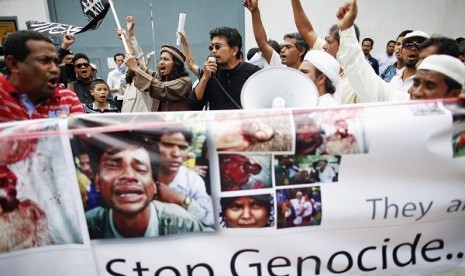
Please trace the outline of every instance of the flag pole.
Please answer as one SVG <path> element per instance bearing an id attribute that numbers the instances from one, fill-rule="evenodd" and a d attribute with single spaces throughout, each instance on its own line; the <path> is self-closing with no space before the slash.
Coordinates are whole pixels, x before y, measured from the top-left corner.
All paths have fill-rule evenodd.
<path id="1" fill-rule="evenodd" d="M 119 21 L 115 10 L 114 7 L 113 2 L 112 0 L 108 0 L 111 9 L 115 19 L 116 23 L 118 29 L 122 29 Z M 121 39 L 123 43 L 124 48 L 126 52 L 126 53 L 130 53 L 129 48 L 127 44 L 126 38 L 124 37 L 121 38 Z"/>

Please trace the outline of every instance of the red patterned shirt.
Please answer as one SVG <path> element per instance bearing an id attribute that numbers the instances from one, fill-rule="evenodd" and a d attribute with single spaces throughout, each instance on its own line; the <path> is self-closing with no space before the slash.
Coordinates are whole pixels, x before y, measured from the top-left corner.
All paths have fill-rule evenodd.
<path id="1" fill-rule="evenodd" d="M 10 121 L 34 119 L 47 118 L 54 118 L 65 115 L 84 112 L 82 105 L 75 93 L 69 90 L 60 90 L 57 88 L 52 96 L 48 99 L 39 103 L 33 107 L 32 114 L 30 115 L 27 108 L 21 99 L 21 93 L 9 83 L 6 76 L 2 76 L 0 79 L 0 123 Z"/>

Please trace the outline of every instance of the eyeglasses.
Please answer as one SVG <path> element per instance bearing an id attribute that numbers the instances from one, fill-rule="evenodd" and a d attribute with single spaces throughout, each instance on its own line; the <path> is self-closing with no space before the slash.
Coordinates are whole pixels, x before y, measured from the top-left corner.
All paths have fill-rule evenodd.
<path id="1" fill-rule="evenodd" d="M 422 42 L 416 41 L 410 41 L 406 42 L 403 42 L 402 44 L 403 48 L 407 49 L 408 50 L 409 50 L 414 47 L 418 49 L 419 47 Z"/>
<path id="2" fill-rule="evenodd" d="M 74 65 L 76 69 L 77 68 L 87 68 L 91 65 L 88 63 L 79 63 L 81 64 L 76 64 Z"/>
<path id="3" fill-rule="evenodd" d="M 226 45 L 223 45 L 219 43 L 215 43 L 211 45 L 207 48 L 211 51 L 214 49 L 218 51 L 220 49 Z"/>

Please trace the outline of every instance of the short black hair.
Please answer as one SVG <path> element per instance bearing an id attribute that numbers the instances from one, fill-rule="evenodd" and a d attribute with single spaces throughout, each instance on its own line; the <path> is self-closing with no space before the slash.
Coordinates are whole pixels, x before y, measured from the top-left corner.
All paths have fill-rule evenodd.
<path id="1" fill-rule="evenodd" d="M 257 47 L 252 47 L 254 48 L 250 48 L 247 53 L 247 60 L 250 60 L 259 50 L 259 48 Z"/>
<path id="2" fill-rule="evenodd" d="M 285 34 L 283 38 L 284 40 L 289 39 L 296 39 L 296 46 L 299 51 L 304 53 L 301 56 L 301 61 L 303 61 L 306 53 L 307 53 L 310 48 L 303 38 L 300 33 L 296 32 L 295 33 L 291 33 Z"/>
<path id="3" fill-rule="evenodd" d="M 117 53 L 113 56 L 115 63 L 116 61 L 116 57 L 121 56 L 123 56 L 124 59 L 125 55 L 122 53 Z"/>
<path id="4" fill-rule="evenodd" d="M 397 44 L 395 43 L 397 42 L 393 40 L 389 40 L 386 45 L 387 46 L 391 43 Z"/>
<path id="5" fill-rule="evenodd" d="M 109 153 L 114 154 L 118 152 L 123 151 L 133 146 L 144 148 L 148 152 L 150 160 L 152 172 L 152 177 L 154 181 L 157 181 L 159 165 L 160 167 L 161 158 L 158 145 L 148 136 L 143 132 L 137 130 L 135 131 L 102 132 L 78 136 L 77 139 L 81 140 L 83 152 L 88 152 L 92 168 L 97 175 L 100 171 L 100 161 L 104 153 Z"/>
<path id="6" fill-rule="evenodd" d="M 362 41 L 362 45 L 365 41 L 369 41 L 370 42 L 372 47 L 374 46 L 374 40 L 368 37 L 366 39 L 365 37 Z"/>
<path id="7" fill-rule="evenodd" d="M 268 43 L 277 53 L 280 53 L 280 50 L 281 48 L 278 42 L 274 40 L 270 39 L 269 38 Z"/>
<path id="8" fill-rule="evenodd" d="M 109 86 L 105 80 L 97 78 L 97 79 L 92 80 L 92 82 L 90 84 L 90 90 L 93 90 L 94 89 L 96 85 L 100 84 L 104 84 L 107 85 L 108 89 L 110 89 Z"/>
<path id="9" fill-rule="evenodd" d="M 236 54 L 236 58 L 241 59 L 243 55 L 242 50 L 242 37 L 237 29 L 232 27 L 222 26 L 223 27 L 218 27 L 214 29 L 210 30 L 209 35 L 210 35 L 210 39 L 211 41 L 214 37 L 221 36 L 225 37 L 227 41 L 227 44 L 231 47 L 237 46 L 239 49 L 238 53 Z"/>
<path id="10" fill-rule="evenodd" d="M 81 58 L 86 59 L 88 63 L 89 62 L 90 64 L 90 60 L 89 58 L 86 54 L 82 53 L 78 53 L 73 57 L 72 61 L 73 65 L 76 61 L 77 60 Z"/>
<path id="11" fill-rule="evenodd" d="M 339 28 L 337 24 L 335 24 L 331 26 L 329 32 L 334 38 L 338 43 L 339 45 L 340 43 L 340 41 Z M 355 24 L 353 24 L 355 30 L 357 41 L 360 41 L 360 32 L 359 27 Z"/>
<path id="12" fill-rule="evenodd" d="M 405 30 L 401 32 L 397 37 L 398 40 L 400 37 L 404 37 L 409 33 L 413 32 L 413 30 Z"/>
<path id="13" fill-rule="evenodd" d="M 447 55 L 458 58 L 460 55 L 460 49 L 459 45 L 456 40 L 453 39 L 448 37 L 437 35 L 436 35 L 427 39 L 421 43 L 418 50 L 421 50 L 431 46 L 436 46 L 437 48 L 437 53 L 435 54 L 440 54 Z"/>
<path id="14" fill-rule="evenodd" d="M 21 62 L 25 60 L 32 50 L 27 46 L 27 42 L 30 40 L 42 41 L 47 42 L 53 45 L 53 41 L 49 37 L 42 33 L 36 31 L 28 30 L 21 30 L 8 34 L 3 42 L 3 52 L 5 59 L 9 56 L 13 56 L 17 60 Z M 7 75 L 11 74 L 10 70 L 7 67 L 6 70 Z"/>

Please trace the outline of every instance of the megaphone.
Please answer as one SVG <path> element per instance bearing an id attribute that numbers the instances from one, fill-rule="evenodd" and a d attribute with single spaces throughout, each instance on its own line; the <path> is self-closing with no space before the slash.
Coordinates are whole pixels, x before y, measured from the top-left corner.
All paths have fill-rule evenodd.
<path id="1" fill-rule="evenodd" d="M 319 94 L 314 82 L 308 76 L 296 69 L 282 66 L 277 66 L 260 70 L 250 76 L 243 86 L 241 92 L 241 102 L 243 109 L 257 109 L 280 108 L 309 108 L 318 106 Z"/>

